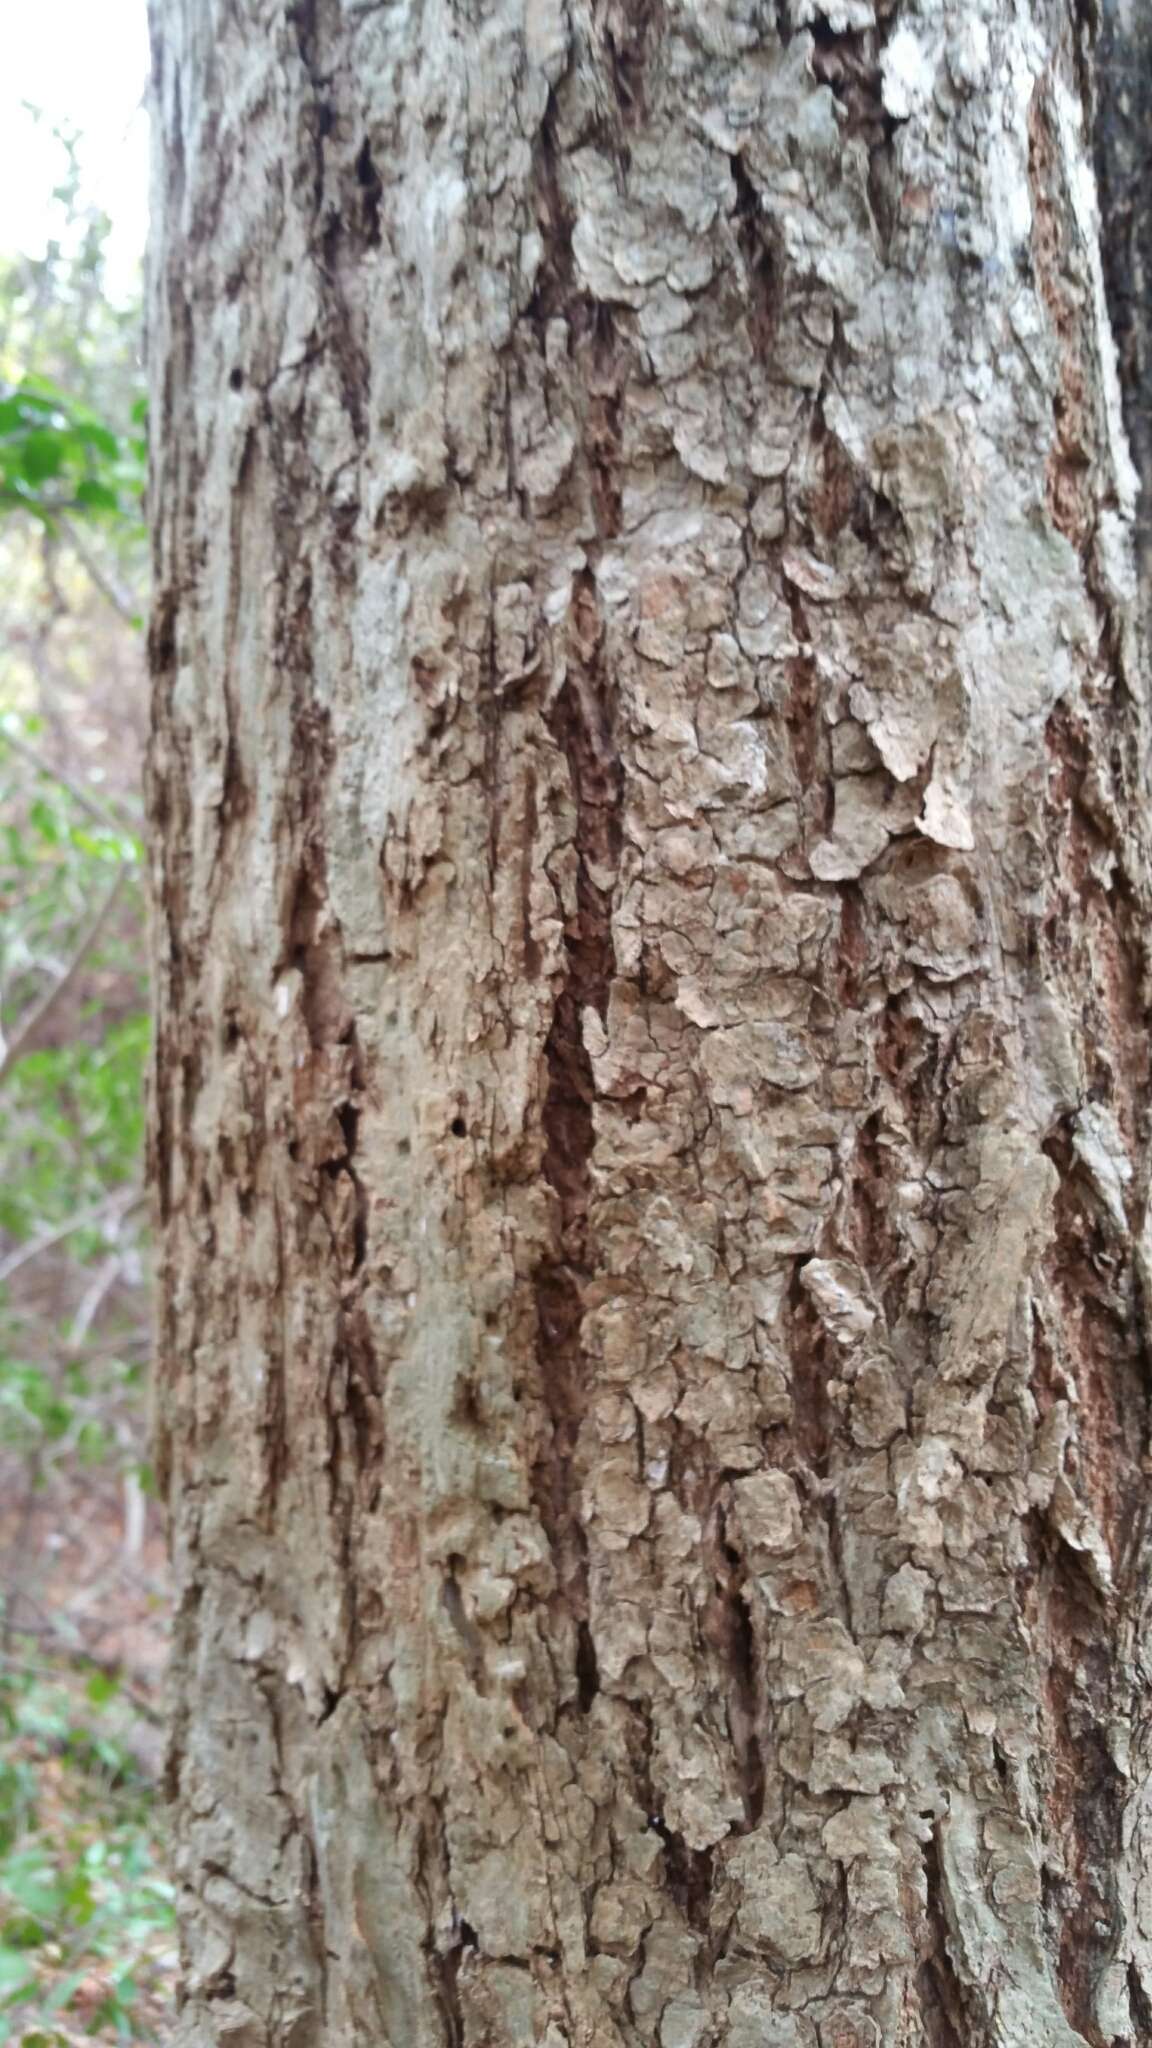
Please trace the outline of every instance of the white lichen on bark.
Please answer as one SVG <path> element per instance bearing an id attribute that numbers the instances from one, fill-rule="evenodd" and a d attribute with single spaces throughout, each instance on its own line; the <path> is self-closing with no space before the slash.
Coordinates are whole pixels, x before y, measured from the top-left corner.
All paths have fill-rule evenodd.
<path id="1" fill-rule="evenodd" d="M 161 1240 L 161 1440 L 180 1593 L 172 1764 L 190 2048 L 617 2048 L 1057 2048 L 1148 2039 L 1152 2002 L 1146 1599 L 1147 730 L 1131 564 L 1134 496 L 1102 276 L 1085 109 L 1090 33 L 1057 0 L 778 0 L 497 0 L 482 14 L 432 0 L 156 0 L 157 219 L 151 323 L 156 571 L 152 787 L 159 994 L 153 1129 Z"/>

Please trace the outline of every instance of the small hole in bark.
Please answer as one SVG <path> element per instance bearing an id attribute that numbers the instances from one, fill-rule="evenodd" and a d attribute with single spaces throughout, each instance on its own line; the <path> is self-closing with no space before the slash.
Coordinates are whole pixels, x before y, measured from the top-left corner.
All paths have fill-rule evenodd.
<path id="1" fill-rule="evenodd" d="M 363 222 L 366 242 L 371 246 L 377 246 L 381 238 L 380 215 L 380 204 L 382 193 L 382 183 L 373 160 L 369 141 L 365 139 L 355 160 L 355 173 L 363 198 Z"/>
<path id="2" fill-rule="evenodd" d="M 467 1427 L 480 1428 L 482 1421 L 482 1413 L 474 1382 L 465 1376 L 459 1383 L 452 1411 L 455 1418 Z"/>
<path id="3" fill-rule="evenodd" d="M 586 1621 L 581 1621 L 578 1627 L 576 1653 L 576 1671 L 579 1708 L 584 1713 L 588 1712 L 599 1690 L 598 1662 L 594 1642 L 589 1625 Z"/>
<path id="4" fill-rule="evenodd" d="M 402 1136 L 397 1142 L 397 1151 L 399 1156 L 404 1157 L 410 1156 L 411 1148 L 410 1140 Z"/>
<path id="5" fill-rule="evenodd" d="M 464 1118 L 460 1116 L 456 1116 L 452 1120 L 450 1127 L 452 1135 L 459 1137 L 463 1137 L 467 1135 L 467 1126 Z"/>
<path id="6" fill-rule="evenodd" d="M 1152 2004 L 1145 1993 L 1136 1963 L 1129 1962 L 1127 1972 L 1127 1981 L 1132 2018 L 1146 2034 L 1152 2026 Z"/>
<path id="7" fill-rule="evenodd" d="M 233 392 L 238 392 L 244 387 L 244 372 L 240 367 L 234 367 L 229 376 L 229 386 Z"/>
<path id="8" fill-rule="evenodd" d="M 668 1889 L 690 1926 L 700 1929 L 707 1923 L 712 1889 L 713 1857 L 710 1849 L 697 1851 L 689 1849 L 682 1837 L 659 1816 L 652 1816 L 652 1826 L 663 1840 L 665 1873 Z"/>
<path id="9" fill-rule="evenodd" d="M 175 600 L 169 595 L 157 600 L 149 629 L 148 646 L 149 660 L 154 674 L 160 675 L 174 667 L 176 655 L 175 614 Z"/>

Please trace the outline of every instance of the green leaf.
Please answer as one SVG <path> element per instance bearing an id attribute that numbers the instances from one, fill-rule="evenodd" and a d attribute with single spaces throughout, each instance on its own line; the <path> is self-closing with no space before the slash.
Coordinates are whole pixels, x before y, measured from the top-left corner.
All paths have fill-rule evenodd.
<path id="1" fill-rule="evenodd" d="M 77 485 L 75 495 L 76 503 L 86 510 L 116 512 L 119 508 L 119 501 L 117 492 L 109 486 L 87 477 Z"/>
<path id="2" fill-rule="evenodd" d="M 116 1675 L 100 1670 L 94 1670 L 87 1682 L 86 1693 L 89 1701 L 96 1706 L 103 1706 L 117 1695 L 120 1689 L 120 1680 Z"/>
<path id="3" fill-rule="evenodd" d="M 0 433 L 9 433 L 22 426 L 47 420 L 63 424 L 65 416 L 55 395 L 40 394 L 23 387 L 0 402 Z"/>
<path id="4" fill-rule="evenodd" d="M 59 818 L 53 806 L 44 798 L 38 798 L 29 806 L 29 820 L 43 839 L 53 845 L 59 844 L 61 837 Z"/>
<path id="5" fill-rule="evenodd" d="M 87 1968 L 81 1967 L 71 1972 L 52 1987 L 44 2002 L 44 2008 L 49 2012 L 54 2012 L 68 2005 L 77 1990 L 88 1974 Z"/>
<path id="6" fill-rule="evenodd" d="M 30 483 L 37 484 L 59 475 L 64 465 L 66 449 L 62 435 L 54 430 L 39 428 L 28 433 L 23 440 L 21 450 L 21 465 L 24 475 Z"/>
<path id="7" fill-rule="evenodd" d="M 9 2004 L 22 1995 L 26 1987 L 35 1982 L 35 1976 L 23 1954 L 12 1949 L 7 1942 L 0 1949 L 0 2000 Z"/>
<path id="8" fill-rule="evenodd" d="M 91 446 L 112 461 L 116 460 L 120 451 L 119 439 L 113 432 L 95 420 L 86 417 L 81 423 L 79 430 L 81 437 Z"/>

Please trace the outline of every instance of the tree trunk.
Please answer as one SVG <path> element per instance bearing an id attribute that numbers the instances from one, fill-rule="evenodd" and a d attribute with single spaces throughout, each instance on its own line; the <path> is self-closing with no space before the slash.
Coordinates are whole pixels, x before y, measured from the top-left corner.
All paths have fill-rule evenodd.
<path id="1" fill-rule="evenodd" d="M 1056 0 L 758 0 L 509 0 L 484 12 L 431 0 L 155 0 L 158 219 L 151 313 L 156 570 L 151 761 L 159 1007 L 152 1125 L 160 1225 L 160 1448 L 179 1587 L 171 1780 L 187 1968 L 181 2041 L 206 2048 L 1048 2048 L 1152 2041 L 1152 1727 L 1148 1707 L 1147 1006 L 1146 690 L 1134 628 L 1135 498 L 1095 216 L 1093 28 Z"/>

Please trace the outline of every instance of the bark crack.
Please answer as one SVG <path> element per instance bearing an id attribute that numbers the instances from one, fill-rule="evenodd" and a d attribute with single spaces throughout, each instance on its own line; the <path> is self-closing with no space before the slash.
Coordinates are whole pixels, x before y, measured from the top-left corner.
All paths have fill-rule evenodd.
<path id="1" fill-rule="evenodd" d="M 735 191 L 735 213 L 736 237 L 744 265 L 748 304 L 749 332 L 756 355 L 763 360 L 769 358 L 780 312 L 779 266 L 769 233 L 770 223 L 764 212 L 758 192 L 740 156 L 734 154 L 729 160 Z"/>
<path id="2" fill-rule="evenodd" d="M 924 1871 L 926 1894 L 926 1949 L 918 1973 L 918 1987 L 925 2040 L 929 2048 L 961 2048 L 970 2037 L 962 1987 L 950 1951 L 941 1850 L 937 1822 L 924 1851 Z"/>
<path id="3" fill-rule="evenodd" d="M 747 1831 L 755 1830 L 762 1816 L 765 1796 L 765 1772 L 761 1734 L 763 1711 L 753 1615 L 748 1595 L 746 1563 L 722 1517 L 720 1523 L 714 1563 L 715 1589 L 709 1636 L 722 1661 L 727 1690 L 727 1719 Z"/>
<path id="4" fill-rule="evenodd" d="M 589 1008 L 604 1019 L 615 962 L 611 923 L 611 885 L 604 878 L 614 872 L 620 841 L 621 770 L 615 744 L 613 696 L 603 660 L 603 629 L 593 577 L 584 571 L 574 587 L 570 667 L 548 723 L 567 763 L 576 814 L 576 904 L 565 933 L 565 974 L 556 996 L 545 1051 L 548 1080 L 542 1115 L 544 1143 L 543 1174 L 557 1201 L 554 1249 L 536 1268 L 537 1350 L 541 1385 L 551 1424 L 549 1445 L 541 1462 L 541 1506 L 553 1547 L 561 1593 L 578 1625 L 588 1621 L 586 1544 L 573 1468 L 588 1377 L 581 1335 L 584 1289 L 591 1267 L 589 1209 L 594 1128 L 594 1079 L 581 1021 Z M 596 1687 L 594 1646 L 585 1627 L 580 1655 L 580 1694 L 589 1704 Z"/>
<path id="5" fill-rule="evenodd" d="M 833 26 L 827 16 L 818 14 L 811 25 L 813 74 L 830 88 L 842 111 L 844 136 L 862 136 L 868 150 L 867 196 L 884 254 L 890 247 L 898 219 L 899 203 L 892 144 L 901 121 L 889 113 L 884 102 L 880 61 L 883 46 L 896 23 L 893 16 L 882 29 L 850 30 Z"/>
<path id="6" fill-rule="evenodd" d="M 1152 132 L 1152 17 L 1145 8 L 1120 6 L 1117 0 L 1103 0 L 1094 69 L 1098 85 L 1092 130 L 1102 229 L 1100 251 L 1106 297 L 1116 346 L 1125 424 L 1139 480 L 1138 552 L 1145 581 L 1152 563 L 1152 521 L 1148 497 L 1152 480 L 1152 172 L 1149 137 Z"/>

